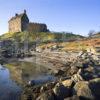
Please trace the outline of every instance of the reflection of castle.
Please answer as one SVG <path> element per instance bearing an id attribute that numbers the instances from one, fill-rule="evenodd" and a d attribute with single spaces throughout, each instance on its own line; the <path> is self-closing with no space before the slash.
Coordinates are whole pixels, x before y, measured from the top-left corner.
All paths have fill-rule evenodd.
<path id="1" fill-rule="evenodd" d="M 48 31 L 47 28 L 46 24 L 34 23 L 29 23 L 29 19 L 26 13 L 26 10 L 24 10 L 24 13 L 20 14 L 15 14 L 15 16 L 10 19 L 8 23 L 9 23 L 9 32 L 13 33 L 16 32 L 21 32 L 25 31 L 34 32 L 44 32 Z"/>

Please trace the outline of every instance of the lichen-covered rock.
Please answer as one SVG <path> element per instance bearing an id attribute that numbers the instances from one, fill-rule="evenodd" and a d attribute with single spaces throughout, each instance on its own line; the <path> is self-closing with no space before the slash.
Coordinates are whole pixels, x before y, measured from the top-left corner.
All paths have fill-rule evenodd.
<path id="1" fill-rule="evenodd" d="M 94 99 L 94 95 L 93 97 L 92 92 L 90 88 L 89 87 L 89 83 L 86 81 L 79 81 L 81 82 L 77 82 L 74 87 L 73 94 L 77 95 L 78 96 L 82 99 L 85 100 L 83 99 L 92 100 Z"/>
<path id="2" fill-rule="evenodd" d="M 74 66 L 72 66 L 72 67 L 67 70 L 66 69 L 67 75 L 68 76 L 70 76 L 76 74 L 78 70 L 78 68 Z"/>
<path id="3" fill-rule="evenodd" d="M 66 87 L 72 88 L 74 84 L 73 80 L 69 79 L 62 81 L 62 84 Z"/>
<path id="4" fill-rule="evenodd" d="M 83 79 L 81 75 L 79 74 L 75 74 L 71 77 L 71 81 L 72 79 L 76 84 L 76 82 L 83 81 Z"/>

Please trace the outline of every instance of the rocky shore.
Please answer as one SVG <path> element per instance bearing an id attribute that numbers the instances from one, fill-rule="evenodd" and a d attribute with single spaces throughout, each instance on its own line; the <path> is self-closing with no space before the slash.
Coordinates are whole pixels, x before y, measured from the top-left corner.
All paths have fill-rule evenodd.
<path id="1" fill-rule="evenodd" d="M 100 60 L 94 54 L 86 52 L 80 52 L 82 53 L 72 55 L 68 55 L 68 53 L 66 57 L 66 53 L 49 53 L 41 54 L 42 61 L 41 59 L 37 59 L 37 60 L 41 65 L 41 63 L 45 65 L 52 65 L 48 68 L 50 68 L 52 74 L 56 77 L 58 77 L 57 80 L 43 84 L 39 85 L 32 84 L 28 84 L 24 86 L 24 90 L 22 94 L 22 100 L 99 100 L 100 96 L 100 63 L 99 65 Z"/>

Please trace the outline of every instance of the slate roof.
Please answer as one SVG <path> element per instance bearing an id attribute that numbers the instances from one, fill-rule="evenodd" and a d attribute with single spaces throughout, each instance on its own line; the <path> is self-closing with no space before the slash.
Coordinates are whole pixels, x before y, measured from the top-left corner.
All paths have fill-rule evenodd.
<path id="1" fill-rule="evenodd" d="M 22 14 L 17 14 L 17 17 L 16 15 L 9 20 L 9 21 L 13 20 L 17 18 L 22 18 L 25 13 L 20 13 Z"/>

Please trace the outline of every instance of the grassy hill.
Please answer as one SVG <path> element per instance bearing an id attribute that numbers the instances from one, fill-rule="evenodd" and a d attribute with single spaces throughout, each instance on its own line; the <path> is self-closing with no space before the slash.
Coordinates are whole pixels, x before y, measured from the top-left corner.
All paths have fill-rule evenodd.
<path id="1" fill-rule="evenodd" d="M 44 42 L 49 41 L 60 41 L 73 40 L 80 39 L 84 37 L 80 35 L 76 35 L 71 33 L 67 33 L 53 32 L 47 32 L 33 33 L 23 32 L 19 32 L 17 33 L 6 33 L 1 36 L 0 35 L 0 40 L 7 40 L 5 39 L 15 40 L 19 42 L 24 42 L 22 41 L 28 40 L 29 42 L 40 41 Z"/>
<path id="2" fill-rule="evenodd" d="M 26 41 L 27 40 L 28 41 L 30 45 L 29 44 L 30 49 L 33 45 L 35 41 L 35 43 L 38 42 L 42 45 L 39 45 L 39 47 L 43 49 L 49 47 L 47 48 L 51 48 L 55 45 L 58 45 L 64 48 L 61 48 L 61 51 L 72 51 L 76 52 L 82 50 L 86 50 L 90 48 L 94 48 L 94 47 L 99 45 L 100 47 L 100 33 L 96 34 L 95 34 L 90 38 L 91 37 L 87 38 L 89 37 L 86 38 L 80 35 L 78 35 L 70 33 L 53 32 L 46 32 L 34 33 L 21 32 L 17 33 L 10 33 L 2 34 L 4 35 L 0 36 L 0 40 L 11 40 L 16 41 L 20 44 L 19 45 L 20 48 L 24 46 L 23 44 L 25 40 Z M 15 43 L 17 42 L 12 42 Z"/>

